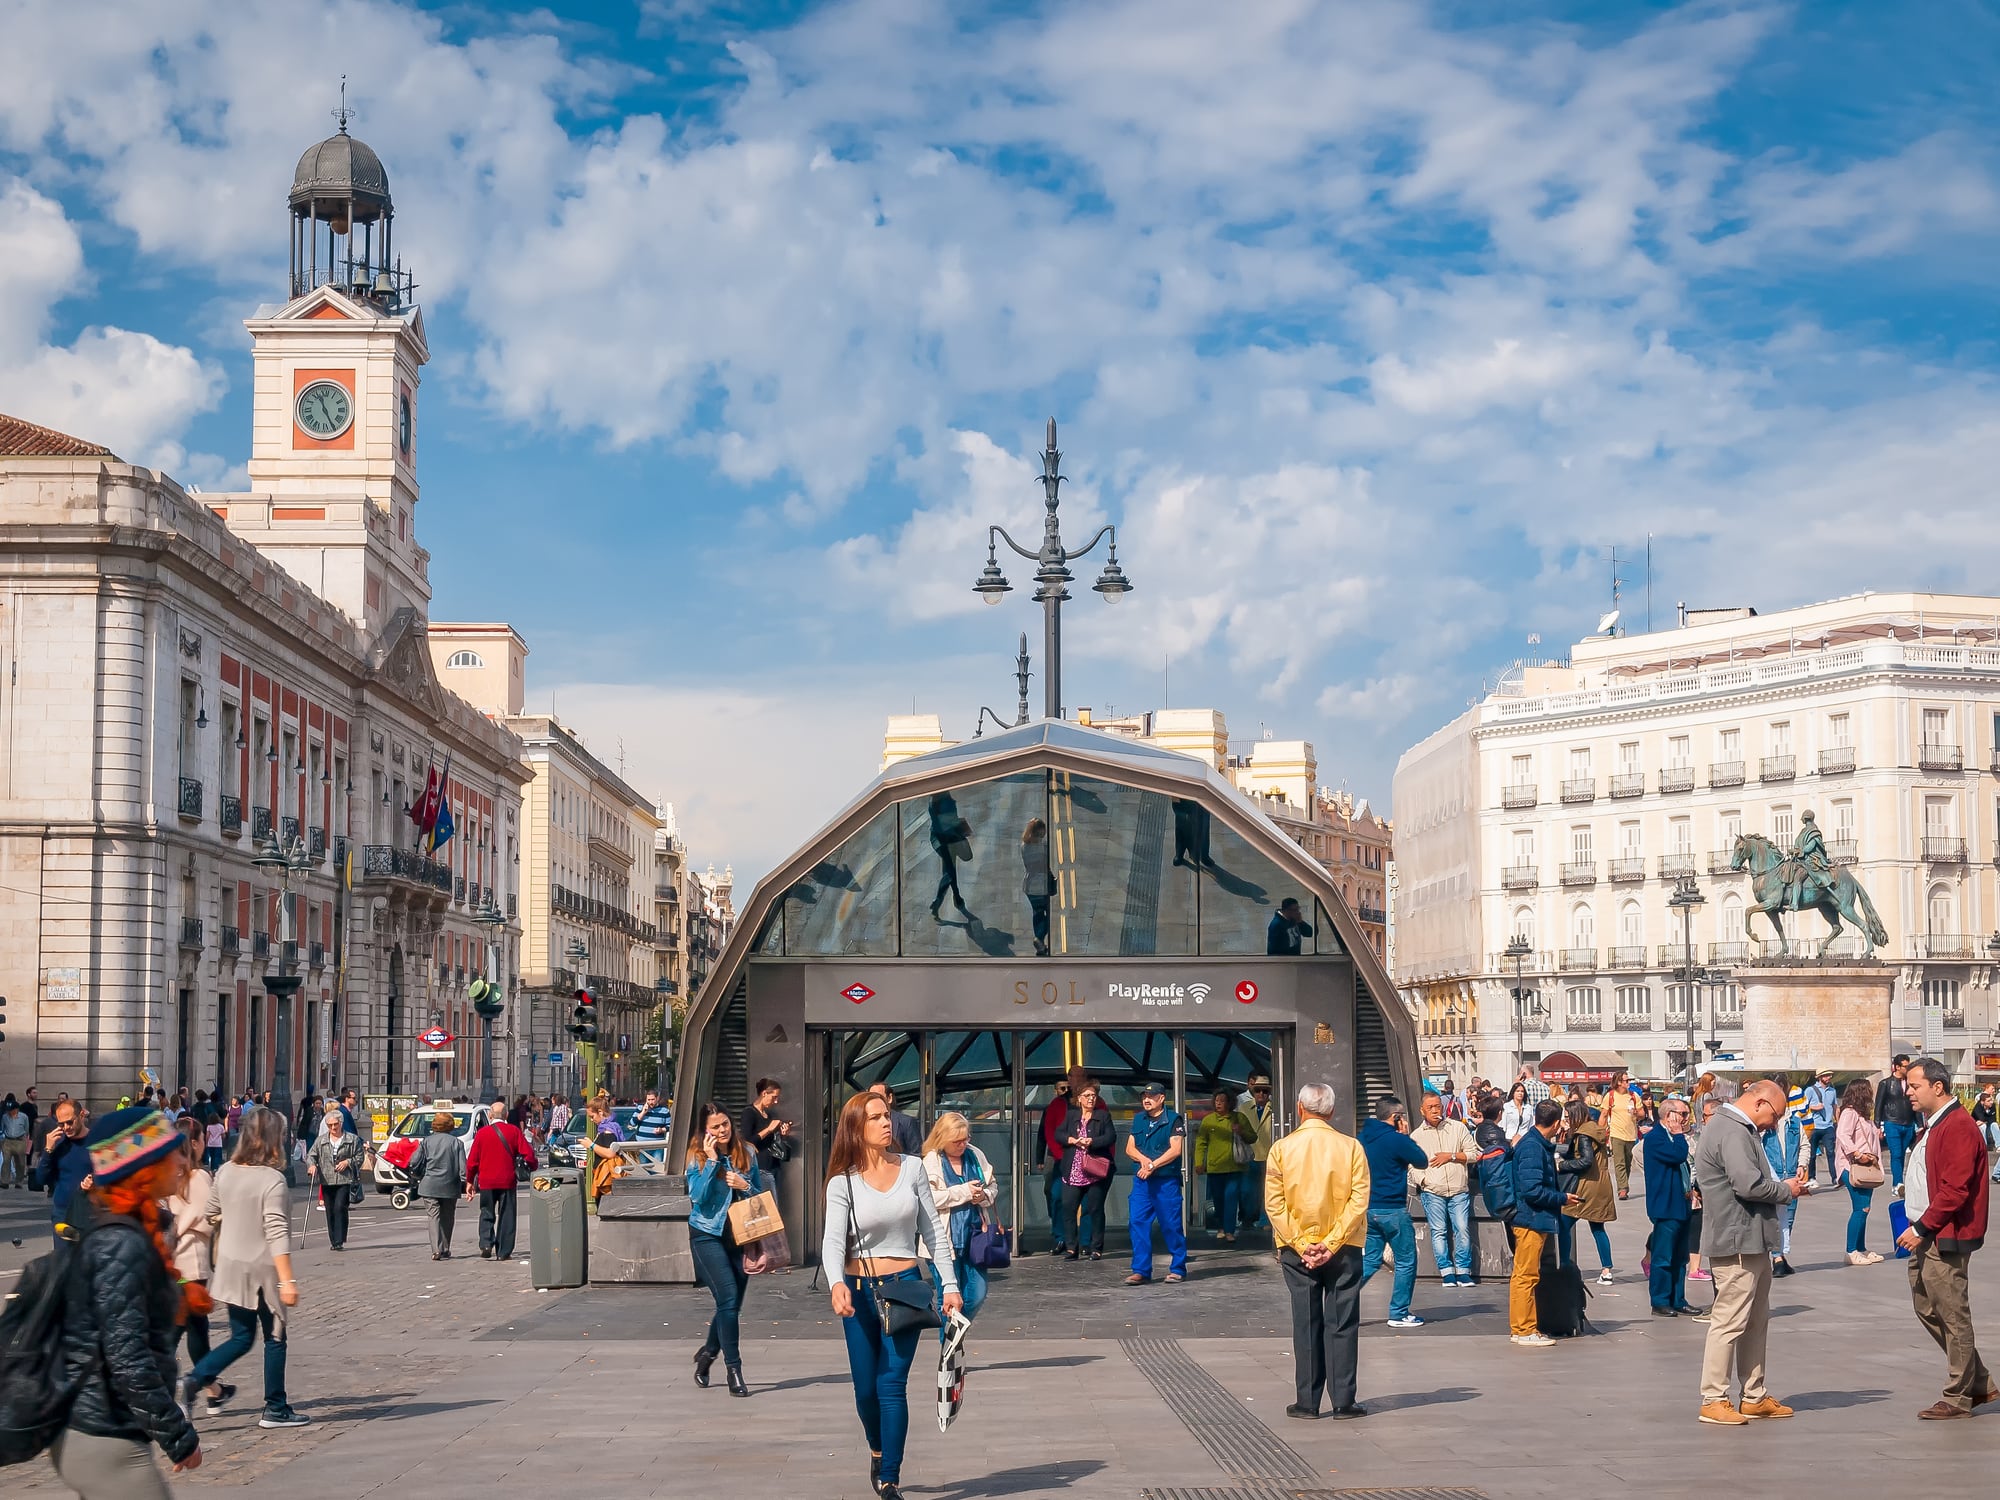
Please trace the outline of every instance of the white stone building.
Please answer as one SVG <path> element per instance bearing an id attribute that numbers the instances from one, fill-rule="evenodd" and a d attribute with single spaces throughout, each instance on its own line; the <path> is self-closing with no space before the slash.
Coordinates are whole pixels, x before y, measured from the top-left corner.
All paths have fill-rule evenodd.
<path id="1" fill-rule="evenodd" d="M 1765 955 L 1771 932 L 1761 914 L 1746 933 L 1747 875 L 1730 870 L 1737 834 L 1759 832 L 1790 847 L 1807 809 L 1814 811 L 1832 857 L 1860 878 L 1891 938 L 1877 956 L 1898 966 L 1893 1028 L 1912 1048 L 1928 1042 L 1972 1076 L 1996 1029 L 1996 863 L 2000 842 L 2000 598 L 1874 593 L 1761 616 L 1747 610 L 1701 612 L 1676 629 L 1579 641 L 1567 661 L 1517 668 L 1469 711 L 1404 754 L 1396 771 L 1396 978 L 1418 1016 L 1431 1070 L 1509 1077 L 1519 1054 L 1616 1049 L 1641 1076 L 1665 1077 L 1682 1065 L 1691 1017 L 1699 1059 L 1741 1043 L 1737 986 L 1714 981 L 1689 994 L 1681 913 L 1668 906 L 1678 878 L 1691 875 L 1704 903 L 1692 909 L 1693 960 L 1723 970 Z M 1520 974 L 1530 998 L 1517 1044 L 1509 941 L 1526 940 Z M 1793 944 L 1818 944 L 1828 927 L 1813 912 L 1786 918 Z M 1852 933 L 1833 953 L 1859 956 Z"/>
<path id="2" fill-rule="evenodd" d="M 492 970 L 511 988 L 519 935 L 516 877 L 522 783 L 518 739 L 440 686 L 428 652 L 428 554 L 417 541 L 417 384 L 428 353 L 408 277 L 390 251 L 393 209 L 380 159 L 343 130 L 302 157 L 289 200 L 294 252 L 288 299 L 249 318 L 255 386 L 249 493 L 196 495 L 95 445 L 13 419 L 0 419 L 0 863 L 0 992 L 9 996 L 0 1088 L 65 1089 L 99 1105 L 136 1091 L 144 1075 L 191 1087 L 269 1087 L 280 1097 L 349 1081 L 367 1090 L 471 1092 L 480 1080 L 479 1027 L 464 993 L 471 978 Z M 404 809 L 447 763 L 456 836 L 430 859 Z M 288 923 L 273 867 L 253 861 L 273 835 L 297 851 Z M 261 976 L 282 967 L 304 977 L 295 1000 L 268 994 Z M 456 1040 L 421 1056 L 417 1035 L 436 1023 Z"/>

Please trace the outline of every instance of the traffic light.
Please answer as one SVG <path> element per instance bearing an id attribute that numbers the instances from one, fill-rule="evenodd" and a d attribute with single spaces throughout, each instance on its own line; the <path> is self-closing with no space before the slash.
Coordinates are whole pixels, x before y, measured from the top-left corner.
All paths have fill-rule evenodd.
<path id="1" fill-rule="evenodd" d="M 498 1017 L 504 1008 L 502 991 L 497 984 L 482 977 L 474 979 L 468 988 L 468 996 L 472 1003 L 475 1011 L 482 1018 L 490 1020 Z"/>
<path id="2" fill-rule="evenodd" d="M 599 1040 L 597 1003 L 599 999 L 589 987 L 583 986 L 574 991 L 574 1002 L 570 1034 L 583 1044 L 594 1045 Z"/>
<path id="3" fill-rule="evenodd" d="M 0 1044 L 4 1044 L 5 1038 L 4 1027 L 6 1018 L 5 1013 L 6 999 L 5 995 L 0 995 Z"/>

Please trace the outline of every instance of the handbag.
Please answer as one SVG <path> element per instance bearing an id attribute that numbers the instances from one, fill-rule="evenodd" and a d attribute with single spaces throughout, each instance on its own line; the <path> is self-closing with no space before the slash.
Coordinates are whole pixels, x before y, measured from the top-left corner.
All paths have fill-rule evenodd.
<path id="1" fill-rule="evenodd" d="M 745 1246 L 784 1232 L 784 1225 L 773 1194 L 767 1190 L 733 1200 L 728 1209 L 728 1223 L 731 1236 L 737 1245 Z"/>
<path id="2" fill-rule="evenodd" d="M 969 1264 L 987 1270 L 1007 1268 L 1011 1262 L 1011 1232 L 991 1219 L 982 1205 L 979 1216 L 979 1222 L 968 1237 L 964 1255 Z M 987 1181 L 974 1160 L 972 1164 L 977 1181 L 983 1184 Z"/>
<path id="3" fill-rule="evenodd" d="M 1080 1150 L 1079 1155 L 1080 1167 L 1084 1176 L 1094 1183 L 1106 1180 L 1110 1176 L 1112 1164 L 1108 1158 L 1096 1156 L 1087 1150 Z"/>
<path id="4" fill-rule="evenodd" d="M 871 1292 L 881 1331 L 888 1339 L 907 1332 L 941 1327 L 943 1319 L 937 1311 L 931 1283 L 927 1280 L 886 1279 L 866 1271 L 869 1258 L 861 1258 L 864 1273 L 863 1278 Z M 849 1181 L 849 1245 L 858 1250 L 858 1234 L 855 1229 L 853 1172 L 846 1173 Z"/>
<path id="5" fill-rule="evenodd" d="M 1863 1163 L 1850 1161 L 1847 1170 L 1848 1184 L 1857 1189 L 1871 1189 L 1882 1186 L 1886 1179 L 1886 1175 L 1878 1163 Z"/>

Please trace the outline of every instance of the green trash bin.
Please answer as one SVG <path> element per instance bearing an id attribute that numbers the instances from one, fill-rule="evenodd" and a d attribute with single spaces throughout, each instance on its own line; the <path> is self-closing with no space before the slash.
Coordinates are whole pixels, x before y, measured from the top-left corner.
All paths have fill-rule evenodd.
<path id="1" fill-rule="evenodd" d="M 531 1279 L 537 1289 L 573 1288 L 587 1284 L 587 1216 L 581 1172 L 571 1169 L 549 1167 L 535 1169 L 528 1182 Z"/>

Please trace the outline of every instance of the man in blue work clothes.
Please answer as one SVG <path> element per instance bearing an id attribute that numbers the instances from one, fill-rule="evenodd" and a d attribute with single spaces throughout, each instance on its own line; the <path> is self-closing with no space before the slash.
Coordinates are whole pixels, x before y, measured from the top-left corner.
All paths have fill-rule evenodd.
<path id="1" fill-rule="evenodd" d="M 31 1170 L 30 1185 L 35 1188 L 50 1191 L 52 1195 L 52 1223 L 58 1236 L 66 1229 L 71 1202 L 79 1189 L 87 1186 L 91 1170 L 89 1152 L 84 1142 L 88 1129 L 88 1113 L 78 1101 L 64 1097 L 53 1108 L 55 1124 L 43 1141 L 41 1154 Z"/>
<path id="2" fill-rule="evenodd" d="M 1128 1216 L 1132 1258 L 1126 1285 L 1145 1285 L 1152 1279 L 1153 1255 L 1152 1227 L 1156 1220 L 1162 1231 L 1170 1261 L 1166 1282 L 1181 1283 L 1187 1274 L 1187 1247 L 1183 1220 L 1182 1179 L 1186 1129 L 1183 1117 L 1166 1106 L 1167 1089 L 1156 1081 L 1141 1086 L 1141 1113 L 1135 1117 L 1126 1137 L 1126 1154 L 1137 1165 L 1130 1192 Z"/>
<path id="3" fill-rule="evenodd" d="M 1677 1095 L 1660 1104 L 1657 1128 L 1647 1134 L 1640 1149 L 1644 1170 L 1646 1212 L 1651 1223 L 1649 1293 L 1652 1317 L 1677 1317 L 1689 1310 L 1685 1295 L 1685 1274 L 1691 1247 L 1688 1236 L 1691 1214 L 1690 1105 Z"/>
<path id="4" fill-rule="evenodd" d="M 1408 1114 L 1401 1100 L 1390 1095 L 1377 1102 L 1373 1118 L 1363 1124 L 1358 1138 L 1368 1162 L 1371 1184 L 1362 1270 L 1363 1286 L 1380 1268 L 1385 1243 L 1393 1250 L 1395 1266 L 1387 1325 L 1393 1328 L 1416 1328 L 1424 1325 L 1411 1311 L 1417 1252 L 1414 1226 L 1408 1208 L 1408 1173 L 1411 1167 L 1427 1169 L 1430 1157 L 1407 1136 Z"/>
<path id="5" fill-rule="evenodd" d="M 1830 1183 L 1837 1180 L 1834 1165 L 1835 1118 L 1837 1093 L 1832 1084 L 1833 1070 L 1823 1068 L 1805 1090 L 1806 1116 L 1805 1123 L 1812 1131 L 1804 1167 L 1807 1178 L 1814 1176 L 1816 1162 L 1822 1151 L 1826 1158 Z"/>

